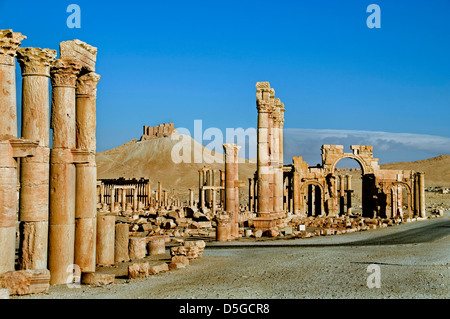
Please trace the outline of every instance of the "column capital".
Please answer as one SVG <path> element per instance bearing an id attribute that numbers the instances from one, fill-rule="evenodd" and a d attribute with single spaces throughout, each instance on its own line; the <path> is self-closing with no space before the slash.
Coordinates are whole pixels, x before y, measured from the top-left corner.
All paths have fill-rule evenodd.
<path id="1" fill-rule="evenodd" d="M 235 161 L 237 158 L 238 153 L 241 147 L 236 144 L 232 143 L 224 143 L 223 146 L 225 152 L 226 157 L 230 157 L 234 158 Z"/>
<path id="2" fill-rule="evenodd" d="M 256 93 L 257 103 L 256 101 L 258 113 L 268 113 L 272 111 L 274 103 L 275 93 L 275 89 L 271 88 L 269 82 L 257 82 L 256 85 L 257 92 Z"/>
<path id="3" fill-rule="evenodd" d="M 15 65 L 15 60 L 17 48 L 21 45 L 22 40 L 26 39 L 26 37 L 20 33 L 14 32 L 10 29 L 0 30 L 0 64 L 8 65 L 13 66 Z"/>
<path id="4" fill-rule="evenodd" d="M 76 94 L 79 95 L 83 95 L 96 96 L 97 86 L 98 83 L 100 79 L 100 75 L 97 74 L 93 72 L 91 72 L 81 76 L 77 79 L 76 86 Z"/>
<path id="5" fill-rule="evenodd" d="M 53 62 L 50 70 L 52 87 L 71 87 L 75 88 L 78 74 L 80 73 L 81 69 L 81 64 L 76 60 L 62 59 L 58 59 Z"/>
<path id="6" fill-rule="evenodd" d="M 17 51 L 17 59 L 21 67 L 22 71 L 22 76 L 33 75 L 50 77 L 50 67 L 52 62 L 55 58 L 57 54 L 56 50 L 27 47 L 25 48 L 19 48 Z"/>

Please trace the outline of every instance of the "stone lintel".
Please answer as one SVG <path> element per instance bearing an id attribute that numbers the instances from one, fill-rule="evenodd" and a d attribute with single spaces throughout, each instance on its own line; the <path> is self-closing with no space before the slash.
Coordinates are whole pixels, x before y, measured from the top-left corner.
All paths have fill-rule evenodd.
<path id="1" fill-rule="evenodd" d="M 74 59 L 78 60 L 83 68 L 88 72 L 95 72 L 96 57 L 97 53 L 97 48 L 77 39 L 73 40 L 60 42 L 60 59 Z"/>
<path id="2" fill-rule="evenodd" d="M 22 139 L 14 139 L 9 141 L 12 147 L 13 151 L 13 157 L 15 158 L 30 157 L 35 155 L 37 147 L 39 146 L 39 141 Z"/>

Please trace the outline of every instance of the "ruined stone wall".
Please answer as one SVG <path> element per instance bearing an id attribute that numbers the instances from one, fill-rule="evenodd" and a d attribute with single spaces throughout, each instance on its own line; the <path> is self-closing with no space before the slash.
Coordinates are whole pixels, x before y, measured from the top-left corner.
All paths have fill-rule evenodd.
<path id="1" fill-rule="evenodd" d="M 158 125 L 154 127 L 146 126 L 143 127 L 143 134 L 140 140 L 141 141 L 150 140 L 155 138 L 166 137 L 171 136 L 174 131 L 175 131 L 174 124 L 175 123 L 164 123 Z"/>

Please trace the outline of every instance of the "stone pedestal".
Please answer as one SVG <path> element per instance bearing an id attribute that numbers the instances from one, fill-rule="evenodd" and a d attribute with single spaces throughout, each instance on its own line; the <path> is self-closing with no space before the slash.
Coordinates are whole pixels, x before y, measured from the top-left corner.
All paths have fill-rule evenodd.
<path id="1" fill-rule="evenodd" d="M 150 237 L 148 243 L 148 249 L 149 255 L 153 255 L 164 254 L 165 252 L 165 239 L 162 237 Z"/>
<path id="2" fill-rule="evenodd" d="M 115 250 L 115 263 L 124 262 L 126 262 L 130 260 L 129 253 L 128 254 L 129 234 L 129 225 L 124 223 L 119 223 L 115 225 L 115 246 L 114 244 Z"/>

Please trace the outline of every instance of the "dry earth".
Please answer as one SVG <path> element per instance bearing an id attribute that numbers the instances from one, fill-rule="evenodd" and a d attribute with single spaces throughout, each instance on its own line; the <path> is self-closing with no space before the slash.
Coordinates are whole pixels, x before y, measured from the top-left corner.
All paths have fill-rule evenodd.
<path id="1" fill-rule="evenodd" d="M 20 298 L 85 299 L 151 299 L 160 298 L 167 299 L 184 298 L 188 299 L 233 298 L 245 299 L 250 298 L 298 299 L 319 298 L 401 298 L 408 299 L 415 298 L 446 299 L 450 298 L 450 215 L 448 211 L 445 216 L 376 230 L 340 235 L 290 240 L 271 240 L 256 242 L 208 243 L 202 257 L 192 262 L 187 268 L 163 273 L 144 279 L 127 280 L 119 278 L 114 285 L 102 287 L 84 287 L 77 289 L 70 289 L 65 286 L 50 287 L 49 292 Z M 369 288 L 367 284 L 369 273 L 368 265 L 375 265 L 379 267 L 381 278 L 381 288 Z M 161 255 L 160 260 L 169 256 Z"/>

